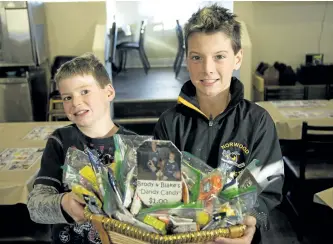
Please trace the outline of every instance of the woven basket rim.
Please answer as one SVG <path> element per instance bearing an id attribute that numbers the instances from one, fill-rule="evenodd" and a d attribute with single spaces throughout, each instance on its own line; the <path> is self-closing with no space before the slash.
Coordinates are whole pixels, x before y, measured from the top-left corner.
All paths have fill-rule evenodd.
<path id="1" fill-rule="evenodd" d="M 86 206 L 84 213 L 87 220 L 91 222 L 96 221 L 102 224 L 103 228 L 108 232 L 115 232 L 131 238 L 133 238 L 151 243 L 173 243 L 176 241 L 180 241 L 183 243 L 189 243 L 206 241 L 212 241 L 219 237 L 236 238 L 243 236 L 245 231 L 246 227 L 245 225 L 238 225 L 210 230 L 206 230 L 194 232 L 176 234 L 166 235 L 162 235 L 154 233 L 149 232 L 138 227 L 127 223 L 122 222 L 118 220 L 104 216 L 92 214 Z"/>

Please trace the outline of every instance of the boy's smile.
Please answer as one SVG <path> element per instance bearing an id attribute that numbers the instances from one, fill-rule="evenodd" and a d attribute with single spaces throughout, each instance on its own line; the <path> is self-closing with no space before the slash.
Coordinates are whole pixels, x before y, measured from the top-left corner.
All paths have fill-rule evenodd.
<path id="1" fill-rule="evenodd" d="M 200 81 L 203 86 L 211 86 L 213 85 L 221 79 L 203 79 L 201 80 Z"/>

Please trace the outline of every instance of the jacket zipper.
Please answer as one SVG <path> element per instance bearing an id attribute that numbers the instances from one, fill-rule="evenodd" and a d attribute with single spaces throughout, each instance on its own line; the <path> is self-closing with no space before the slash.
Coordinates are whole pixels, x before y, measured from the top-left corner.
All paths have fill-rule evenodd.
<path id="1" fill-rule="evenodd" d="M 207 146 L 208 144 L 208 148 L 207 152 L 209 152 L 211 148 L 212 142 L 211 143 L 212 137 L 211 133 L 212 135 L 213 126 L 214 122 L 212 114 L 209 116 L 208 129 L 208 141 Z"/>
<path id="2" fill-rule="evenodd" d="M 213 125 L 213 120 L 212 113 L 209 118 L 209 127 L 212 127 Z"/>

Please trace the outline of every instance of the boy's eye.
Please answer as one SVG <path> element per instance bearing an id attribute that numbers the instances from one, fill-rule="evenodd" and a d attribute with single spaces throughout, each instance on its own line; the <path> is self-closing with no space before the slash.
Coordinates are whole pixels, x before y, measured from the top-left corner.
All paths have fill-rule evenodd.
<path id="1" fill-rule="evenodd" d="M 226 57 L 222 55 L 217 55 L 216 58 L 217 60 L 224 59 Z"/>
<path id="2" fill-rule="evenodd" d="M 67 97 L 63 97 L 63 101 L 68 101 L 72 98 L 69 96 L 65 96 Z"/>
<path id="3" fill-rule="evenodd" d="M 200 56 L 195 55 L 191 57 L 191 59 L 196 61 L 200 60 Z"/>
<path id="4" fill-rule="evenodd" d="M 89 90 L 82 90 L 81 93 L 81 95 L 85 95 L 89 93 Z"/>

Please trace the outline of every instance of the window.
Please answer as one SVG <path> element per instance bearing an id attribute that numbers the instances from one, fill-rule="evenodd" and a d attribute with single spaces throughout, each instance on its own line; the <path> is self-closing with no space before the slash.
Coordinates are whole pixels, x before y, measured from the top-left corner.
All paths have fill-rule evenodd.
<path id="1" fill-rule="evenodd" d="M 154 25 L 153 29 L 155 31 L 170 30 L 175 28 L 175 21 L 178 19 L 181 25 L 185 24 L 187 20 L 191 17 L 191 15 L 201 7 L 215 3 L 230 9 L 233 11 L 233 1 L 191 1 L 179 0 L 178 2 L 170 1 L 153 1 L 155 2 L 147 1 L 140 1 L 138 6 L 138 10 L 140 17 L 147 18 L 150 23 Z"/>

